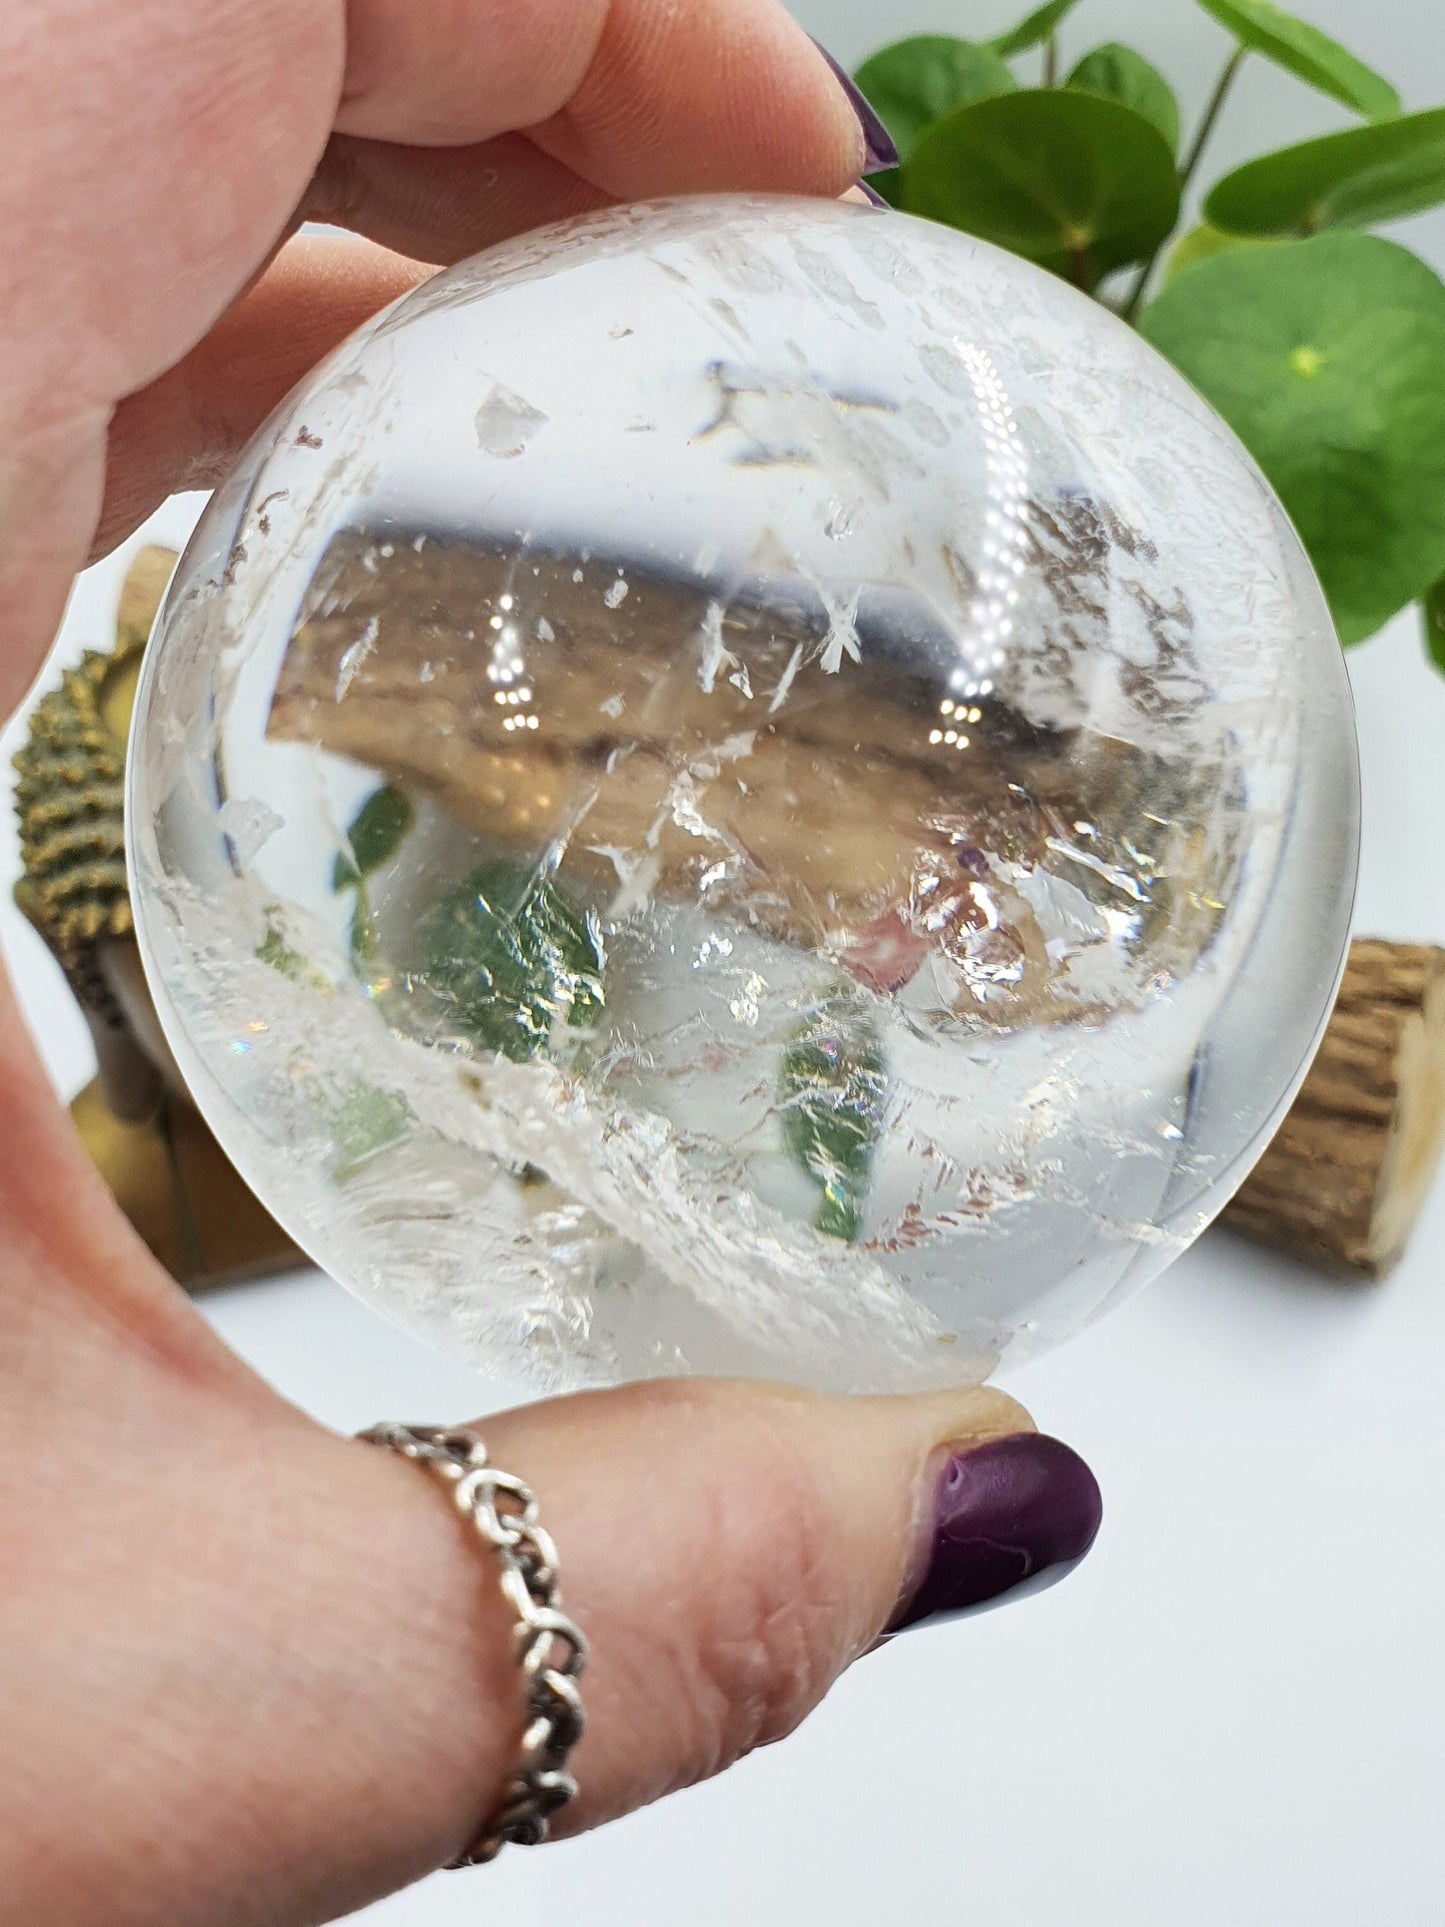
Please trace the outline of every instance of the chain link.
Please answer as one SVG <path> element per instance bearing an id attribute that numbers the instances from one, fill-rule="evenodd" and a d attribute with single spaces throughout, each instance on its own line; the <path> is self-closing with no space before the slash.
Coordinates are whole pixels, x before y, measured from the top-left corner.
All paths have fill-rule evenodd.
<path id="1" fill-rule="evenodd" d="M 525 1687 L 526 1724 L 516 1765 L 494 1813 L 468 1850 L 448 1865 L 456 1869 L 492 1861 L 506 1843 L 538 1845 L 547 1838 L 552 1816 L 578 1793 L 567 1767 L 568 1756 L 585 1728 L 578 1684 L 587 1660 L 587 1642 L 579 1627 L 560 1610 L 556 1547 L 539 1522 L 536 1496 L 521 1480 L 490 1465 L 484 1440 L 469 1428 L 448 1428 L 384 1422 L 357 1435 L 365 1442 L 386 1447 L 420 1464 L 451 1487 L 453 1502 L 497 1558 L 503 1594 L 516 1617 L 514 1652 Z"/>

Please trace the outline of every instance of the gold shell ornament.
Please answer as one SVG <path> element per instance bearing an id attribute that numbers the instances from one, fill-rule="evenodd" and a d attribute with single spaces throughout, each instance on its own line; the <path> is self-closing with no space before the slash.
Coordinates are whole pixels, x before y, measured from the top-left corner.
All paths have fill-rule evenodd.
<path id="1" fill-rule="evenodd" d="M 113 648 L 88 650 L 34 709 L 28 739 L 15 758 L 22 869 L 14 900 L 55 956 L 89 1024 L 97 1053 L 97 1076 L 69 1106 L 84 1145 L 137 1232 L 170 1273 L 191 1289 L 271 1273 L 304 1261 L 235 1171 L 190 1101 L 165 1043 L 141 971 L 127 882 L 123 806 L 127 734 L 143 652 L 177 555 L 167 548 L 140 549 L 124 581 Z"/>

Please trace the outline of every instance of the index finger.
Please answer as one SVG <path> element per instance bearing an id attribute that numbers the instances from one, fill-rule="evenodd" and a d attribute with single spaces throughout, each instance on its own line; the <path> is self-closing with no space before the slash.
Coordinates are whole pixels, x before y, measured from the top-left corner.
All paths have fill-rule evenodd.
<path id="1" fill-rule="evenodd" d="M 117 403 L 174 368 L 239 296 L 283 237 L 334 128 L 394 143 L 476 145 L 519 131 L 608 198 L 731 187 L 841 193 L 865 162 L 855 113 L 821 57 L 775 0 L 353 0 L 233 0 L 199 9 L 189 0 L 9 0 L 0 10 L 0 57 L 8 146 L 0 187 L 0 501 L 0 704 L 17 696 L 58 616 L 72 573 L 83 565 L 101 504 L 106 424 Z"/>

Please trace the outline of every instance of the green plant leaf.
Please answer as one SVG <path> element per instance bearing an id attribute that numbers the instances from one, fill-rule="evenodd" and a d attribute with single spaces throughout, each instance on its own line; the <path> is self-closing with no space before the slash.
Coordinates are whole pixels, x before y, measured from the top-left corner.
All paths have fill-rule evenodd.
<path id="1" fill-rule="evenodd" d="M 1187 376 L 1239 434 L 1283 500 L 1315 564 L 1345 643 L 1362 640 L 1425 590 L 1445 569 L 1445 283 L 1405 248 L 1375 237 L 1342 231 L 1312 239 L 1221 253 L 1181 273 L 1141 316 L 1140 331 Z"/>
<path id="2" fill-rule="evenodd" d="M 1206 222 L 1198 225 L 1183 235 L 1170 252 L 1165 268 L 1165 286 L 1177 275 L 1198 262 L 1235 250 L 1280 245 L 1274 238 L 1242 235 L 1223 232 Z"/>
<path id="3" fill-rule="evenodd" d="M 554 1021 L 561 1016 L 572 1027 L 592 1023 L 603 1008 L 603 957 L 599 932 L 554 882 L 509 862 L 487 862 L 440 901 L 424 922 L 421 939 L 422 965 L 416 977 L 446 1006 L 450 1021 L 476 1043 L 519 1063 L 546 1052 Z"/>
<path id="4" fill-rule="evenodd" d="M 821 1233 L 847 1241 L 856 1240 L 860 1230 L 875 1146 L 881 1131 L 888 1090 L 884 1060 L 868 1007 L 860 998 L 844 993 L 825 999 L 797 1031 L 785 1052 L 780 1079 L 781 1123 L 785 1145 L 822 1193 L 813 1224 Z"/>
<path id="5" fill-rule="evenodd" d="M 1266 0 L 1199 0 L 1199 4 L 1246 47 L 1265 56 L 1307 83 L 1372 120 L 1384 120 L 1400 113 L 1400 98 L 1393 86 L 1324 32 Z"/>
<path id="6" fill-rule="evenodd" d="M 884 122 L 905 160 L 928 125 L 950 110 L 970 101 L 1016 90 L 1017 81 L 999 54 L 990 48 L 944 35 L 922 35 L 896 42 L 870 57 L 855 73 L 857 82 Z"/>
<path id="7" fill-rule="evenodd" d="M 927 130 L 902 171 L 903 204 L 908 210 L 987 239 L 1091 289 L 1112 269 L 1148 257 L 1168 236 L 1178 219 L 1180 188 L 1172 150 L 1156 127 L 1131 107 L 1087 92 L 1039 89 L 1008 94 L 955 109 Z"/>
<path id="8" fill-rule="evenodd" d="M 336 892 L 352 887 L 383 864 L 392 856 L 415 821 L 415 811 L 409 799 L 402 791 L 388 785 L 376 790 L 362 803 L 346 833 L 349 853 L 338 854 L 333 865 L 332 889 Z"/>
<path id="9" fill-rule="evenodd" d="M 1445 674 L 1445 578 L 1433 584 L 1422 599 L 1422 617 L 1427 653 L 1435 668 Z"/>
<path id="10" fill-rule="evenodd" d="M 1177 150 L 1180 132 L 1180 114 L 1177 99 L 1168 81 L 1155 67 L 1132 49 L 1119 43 L 1106 43 L 1084 57 L 1068 77 L 1066 86 L 1119 101 L 1135 110 L 1159 130 L 1173 152 Z"/>
<path id="11" fill-rule="evenodd" d="M 1011 57 L 1041 45 L 1051 39 L 1064 17 L 1071 11 L 1077 0 L 1048 0 L 1046 4 L 1031 12 L 1012 29 L 986 44 L 1002 57 Z"/>
<path id="12" fill-rule="evenodd" d="M 1445 108 L 1433 110 L 1336 133 L 1260 157 L 1224 177 L 1210 193 L 1205 211 L 1213 225 L 1237 234 L 1258 235 L 1308 234 L 1332 227 L 1364 227 L 1412 214 L 1445 201 Z"/>

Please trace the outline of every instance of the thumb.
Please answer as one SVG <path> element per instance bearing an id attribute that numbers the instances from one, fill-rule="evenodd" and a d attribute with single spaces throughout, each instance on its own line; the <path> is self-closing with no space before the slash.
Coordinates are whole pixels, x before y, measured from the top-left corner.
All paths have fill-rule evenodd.
<path id="1" fill-rule="evenodd" d="M 904 1398 L 837 1399 L 741 1381 L 688 1380 L 643 1384 L 541 1404 L 490 1418 L 482 1428 L 492 1463 L 527 1482 L 558 1550 L 563 1609 L 581 1624 L 591 1651 L 582 1687 L 588 1726 L 570 1761 L 581 1793 L 553 1822 L 557 1835 L 583 1830 L 708 1776 L 796 1727 L 845 1668 L 884 1634 L 1008 1597 L 1065 1575 L 1089 1548 L 1100 1524 L 1100 1496 L 1091 1472 L 1067 1446 L 1037 1434 L 1024 1408 L 992 1389 Z M 348 1449 L 391 1488 L 387 1506 L 368 1511 L 367 1554 L 390 1626 L 372 1649 L 370 1718 L 352 1746 L 386 1737 L 388 1812 L 332 1811 L 323 1828 L 348 1903 L 457 1854 L 476 1836 L 513 1768 L 524 1721 L 522 1689 L 511 1655 L 511 1616 L 476 1538 L 424 1473 L 393 1455 Z M 395 1667 L 397 1600 L 419 1598 L 443 1602 L 442 1630 L 414 1618 Z M 378 1692 L 393 1710 L 378 1717 Z"/>
<path id="2" fill-rule="evenodd" d="M 719 1772 L 748 1752 L 789 1733 L 821 1699 L 837 1676 L 884 1633 L 1000 1599 L 1019 1588 L 1062 1577 L 1091 1545 L 1101 1519 L 1098 1489 L 1089 1470 L 1068 1447 L 1038 1435 L 1022 1406 L 990 1389 L 917 1398 L 825 1399 L 778 1386 L 704 1380 L 655 1383 L 516 1412 L 485 1427 L 493 1462 L 520 1473 L 539 1495 L 561 1554 L 566 1606 L 581 1622 L 593 1651 L 585 1686 L 590 1725 L 573 1758 L 582 1794 L 558 1819 L 558 1833 L 576 1832 Z"/>
<path id="3" fill-rule="evenodd" d="M 22 1588 L 6 1650 L 49 1653 L 47 1619 L 76 1590 L 107 1605 L 76 1653 L 0 1675 L 28 1741 L 18 1872 L 0 1828 L 0 1869 L 20 1917 L 58 1919 L 57 1881 L 65 1887 L 65 1920 L 140 1927 L 171 1920 L 311 1922 L 335 1918 L 459 1855 L 488 1822 L 517 1763 L 526 1717 L 512 1624 L 494 1557 L 434 1475 L 394 1454 L 327 1433 L 262 1390 L 240 1401 L 167 1376 L 96 1473 L 66 1484 L 52 1534 L 60 1577 Z M 738 1381 L 674 1381 L 624 1387 L 499 1414 L 482 1427 L 492 1464 L 526 1482 L 557 1548 L 563 1610 L 580 1623 L 591 1648 L 582 1690 L 588 1725 L 569 1762 L 582 1792 L 557 1818 L 558 1833 L 590 1827 L 708 1775 L 793 1728 L 879 1634 L 1002 1598 L 1065 1573 L 1092 1543 L 1101 1510 L 1093 1475 L 1067 1447 L 1035 1434 L 1026 1411 L 995 1391 L 847 1400 Z"/>

